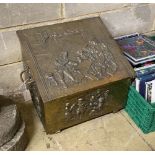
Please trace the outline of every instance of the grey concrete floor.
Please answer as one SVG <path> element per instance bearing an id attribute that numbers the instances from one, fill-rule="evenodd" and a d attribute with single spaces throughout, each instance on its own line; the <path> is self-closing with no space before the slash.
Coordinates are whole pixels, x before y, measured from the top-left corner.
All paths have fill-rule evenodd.
<path id="1" fill-rule="evenodd" d="M 147 134 L 143 134 L 140 130 L 129 117 L 127 113 L 123 110 L 117 113 L 113 113 L 97 118 L 64 130 L 62 132 L 55 134 L 47 135 L 33 107 L 32 103 L 28 103 L 20 106 L 21 113 L 26 123 L 29 139 L 29 143 L 25 151 L 35 151 L 39 150 L 41 151 L 64 150 L 101 150 L 105 151 L 116 150 L 143 150 L 141 151 L 150 150 L 155 150 L 155 132 Z"/>

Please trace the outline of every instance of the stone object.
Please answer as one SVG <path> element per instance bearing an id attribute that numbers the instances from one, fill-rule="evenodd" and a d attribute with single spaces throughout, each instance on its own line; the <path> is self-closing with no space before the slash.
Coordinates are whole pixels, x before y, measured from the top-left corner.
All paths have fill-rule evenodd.
<path id="1" fill-rule="evenodd" d="M 13 101 L 9 99 L 2 96 L 0 96 L 0 104 L 1 102 L 0 108 L 1 106 L 0 111 L 0 147 L 12 139 L 17 131 L 21 124 L 21 119 L 19 113 L 15 104 L 13 104 Z M 3 103 L 3 107 L 2 105 Z"/>
<path id="2" fill-rule="evenodd" d="M 134 75 L 133 69 L 123 55 L 114 39 L 110 35 L 105 26 L 99 17 L 91 18 L 75 21 L 52 25 L 17 31 L 17 34 L 20 39 L 23 57 L 25 64 L 25 71 L 22 72 L 21 76 L 21 80 L 24 72 L 26 76 L 26 84 L 30 91 L 33 102 L 35 107 L 47 133 L 54 133 L 80 123 L 109 113 L 118 111 L 124 107 L 127 97 L 130 80 Z"/>
<path id="3" fill-rule="evenodd" d="M 28 140 L 27 133 L 25 127 L 25 123 L 23 122 L 19 129 L 11 140 L 2 146 L 0 147 L 0 151 L 21 151 L 25 150 L 26 146 L 27 146 Z"/>
<path id="4" fill-rule="evenodd" d="M 23 122 L 17 107 L 13 100 L 10 99 L 4 96 L 0 95 L 0 151 L 21 151 L 25 149 L 28 142 L 28 139 L 25 126 L 25 123 Z"/>

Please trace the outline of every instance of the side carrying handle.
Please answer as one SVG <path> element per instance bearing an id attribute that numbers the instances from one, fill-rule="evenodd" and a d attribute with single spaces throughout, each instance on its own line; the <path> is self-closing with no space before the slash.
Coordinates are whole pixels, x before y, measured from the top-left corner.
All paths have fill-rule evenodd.
<path id="1" fill-rule="evenodd" d="M 24 83 L 23 74 L 28 70 L 25 70 L 20 73 L 20 78 L 23 83 Z"/>
<path id="2" fill-rule="evenodd" d="M 27 85 L 28 88 L 29 84 L 33 82 L 31 74 L 30 75 L 30 70 L 28 66 L 25 67 L 27 68 L 20 73 L 20 77 L 21 81 Z M 23 77 L 24 73 L 26 73 L 28 77 L 28 79 L 24 80 Z"/>

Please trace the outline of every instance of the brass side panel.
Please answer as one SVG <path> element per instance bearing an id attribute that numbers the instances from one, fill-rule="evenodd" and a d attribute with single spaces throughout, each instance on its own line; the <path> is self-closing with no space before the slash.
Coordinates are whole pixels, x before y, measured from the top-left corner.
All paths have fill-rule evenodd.
<path id="1" fill-rule="evenodd" d="M 123 108 L 124 108 L 126 102 L 130 81 L 129 79 L 125 79 L 120 81 L 109 84 L 90 90 L 84 92 L 80 92 L 71 96 L 65 97 L 67 98 L 62 98 L 45 104 L 45 117 L 46 123 L 45 128 L 48 134 L 49 133 L 54 133 L 61 130 L 72 126 L 86 121 L 112 112 L 116 112 Z"/>
<path id="2" fill-rule="evenodd" d="M 31 82 L 33 83 L 29 84 L 29 89 L 33 103 L 34 106 L 40 119 L 43 124 L 44 126 L 45 124 L 45 116 L 44 105 L 41 97 L 37 86 L 36 83 L 37 82 Z"/>

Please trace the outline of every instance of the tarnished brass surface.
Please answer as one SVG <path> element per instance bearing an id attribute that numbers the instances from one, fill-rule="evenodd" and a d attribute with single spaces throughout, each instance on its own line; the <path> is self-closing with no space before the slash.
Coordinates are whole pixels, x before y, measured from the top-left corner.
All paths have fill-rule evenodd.
<path id="1" fill-rule="evenodd" d="M 17 32 L 20 40 L 23 53 L 23 59 L 30 69 L 27 73 L 35 82 L 32 82 L 29 86 L 34 103 L 40 117 L 48 133 L 54 132 L 93 118 L 122 108 L 128 91 L 129 79 L 134 76 L 133 70 L 129 64 L 124 58 L 117 44 L 110 35 L 99 17 L 85 19 L 77 21 L 58 24 L 23 30 Z M 120 95 L 117 92 L 120 88 Z M 120 97 L 120 100 L 116 100 Z"/>
<path id="2" fill-rule="evenodd" d="M 104 86 L 102 86 L 98 88 L 94 88 L 93 90 L 89 90 L 85 92 L 80 92 L 76 94 L 49 102 L 45 105 L 45 118 L 46 124 L 45 128 L 48 133 L 53 133 L 68 127 L 75 125 L 79 123 L 84 122 L 90 119 L 98 117 L 112 112 L 116 112 L 122 109 L 125 105 L 127 97 L 128 91 L 128 87 L 130 83 L 130 80 L 125 79 L 125 80 L 118 81 L 113 83 L 110 83 Z"/>

